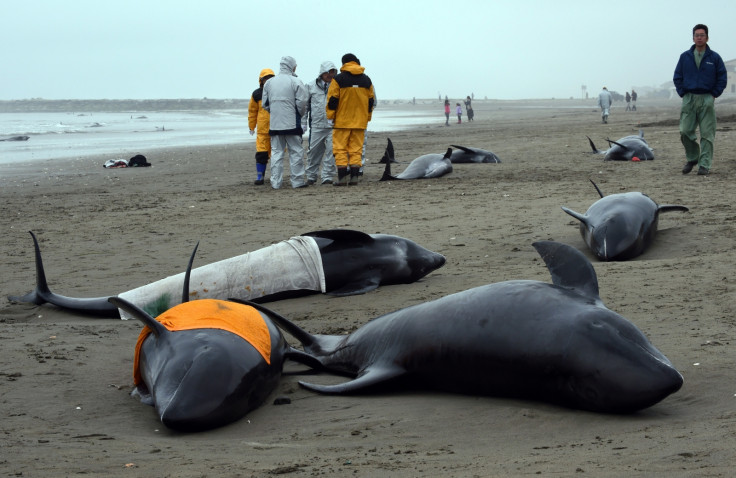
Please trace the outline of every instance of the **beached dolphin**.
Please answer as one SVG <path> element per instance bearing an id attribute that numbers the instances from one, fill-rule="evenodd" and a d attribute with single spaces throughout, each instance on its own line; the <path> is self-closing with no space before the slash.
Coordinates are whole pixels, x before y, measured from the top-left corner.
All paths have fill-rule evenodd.
<path id="1" fill-rule="evenodd" d="M 259 305 L 254 306 L 267 313 L 275 323 L 302 343 L 305 352 L 320 362 L 325 370 L 355 378 L 346 382 L 330 385 L 299 382 L 305 388 L 325 394 L 356 394 L 398 385 L 425 387 L 459 393 L 514 397 L 537 400 L 596 412 L 629 413 L 651 406 L 680 389 L 684 379 L 666 357 L 627 319 L 605 307 L 601 300 L 594 268 L 582 253 L 571 246 L 549 241 L 533 243 L 551 274 L 552 284 L 530 280 L 515 280 L 482 286 L 409 307 L 375 318 L 347 336 L 311 335 L 283 317 Z"/>
<path id="2" fill-rule="evenodd" d="M 588 137 L 590 145 L 594 153 L 604 155 L 604 161 L 637 161 L 654 160 L 654 154 L 652 150 L 644 139 L 643 130 L 640 130 L 638 135 L 632 135 L 624 137 L 616 141 L 608 140 L 609 146 L 609 150 L 601 151 L 596 148 L 592 140 Z"/>
<path id="3" fill-rule="evenodd" d="M 366 234 L 356 230 L 334 229 L 307 233 L 252 252 L 196 268 L 192 272 L 191 298 L 209 298 L 220 299 L 237 298 L 264 302 L 322 292 L 336 297 L 366 293 L 382 285 L 412 283 L 444 265 L 445 257 L 400 236 L 381 234 Z M 94 298 L 72 298 L 53 293 L 48 286 L 39 247 L 35 235 L 31 232 L 34 241 L 36 268 L 36 289 L 21 297 L 8 296 L 11 301 L 41 304 L 48 303 L 71 311 L 99 317 L 117 317 L 118 309 L 107 302 L 109 296 Z M 116 295 L 144 309 L 152 316 L 156 316 L 180 302 L 180 288 L 184 272 Z"/>
<path id="4" fill-rule="evenodd" d="M 451 163 L 501 163 L 500 158 L 492 152 L 477 148 L 467 147 L 455 145 L 450 145 L 457 150 L 452 152 L 450 159 Z"/>
<path id="5" fill-rule="evenodd" d="M 596 257 L 604 261 L 631 259 L 643 253 L 652 243 L 656 234 L 660 212 L 675 211 L 689 211 L 687 207 L 679 205 L 659 205 L 646 195 L 640 192 L 613 194 L 605 197 L 596 184 L 591 180 L 601 199 L 597 200 L 583 215 L 563 206 L 563 211 L 580 221 L 580 231 L 585 242 Z"/>
<path id="6" fill-rule="evenodd" d="M 158 417 L 165 426 L 182 431 L 201 431 L 225 425 L 238 420 L 262 403 L 275 389 L 281 375 L 285 358 L 308 364 L 312 360 L 303 353 L 290 347 L 279 330 L 266 315 L 248 306 L 237 303 L 210 299 L 188 301 L 188 285 L 193 253 L 185 276 L 182 298 L 183 302 L 155 318 L 128 301 L 114 296 L 108 300 L 111 304 L 122 309 L 145 324 L 137 341 L 134 358 L 134 396 L 138 396 L 143 403 L 154 406 Z"/>
<path id="7" fill-rule="evenodd" d="M 391 164 L 396 162 L 392 143 L 388 138 L 388 143 L 383 157 L 380 162 L 385 163 L 385 167 L 383 175 L 379 181 L 436 178 L 452 172 L 452 164 L 450 159 L 453 150 L 449 148 L 444 156 L 439 154 L 427 154 L 412 160 L 405 170 L 396 176 L 391 176 Z"/>

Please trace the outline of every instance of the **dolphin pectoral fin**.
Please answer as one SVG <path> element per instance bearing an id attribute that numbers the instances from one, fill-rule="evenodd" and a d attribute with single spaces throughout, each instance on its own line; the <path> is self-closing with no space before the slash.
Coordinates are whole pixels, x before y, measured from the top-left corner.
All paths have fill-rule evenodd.
<path id="1" fill-rule="evenodd" d="M 587 218 L 585 215 L 581 214 L 563 206 L 560 208 L 565 212 L 579 221 L 587 225 Z"/>
<path id="2" fill-rule="evenodd" d="M 593 185 L 596 190 L 601 198 L 605 197 L 604 196 L 604 195 L 600 189 L 595 182 L 591 179 L 588 180 L 593 184 Z"/>
<path id="3" fill-rule="evenodd" d="M 544 261 L 551 275 L 553 283 L 558 286 L 572 289 L 585 296 L 600 302 L 598 283 L 595 271 L 591 263 L 582 253 L 572 246 L 552 241 L 539 241 L 532 244 Z"/>
<path id="4" fill-rule="evenodd" d="M 667 204 L 663 205 L 658 205 L 658 212 L 664 212 L 675 211 L 688 212 L 689 208 L 685 206 L 680 205 L 676 205 Z"/>
<path id="5" fill-rule="evenodd" d="M 142 382 L 140 385 L 136 386 L 132 392 L 131 391 L 131 396 L 134 397 L 139 398 L 143 404 L 151 406 L 156 406 L 152 395 L 146 386 Z"/>
<path id="6" fill-rule="evenodd" d="M 589 141 L 591 147 L 594 154 L 600 154 L 601 152 L 595 146 L 592 140 L 587 136 L 586 137 Z"/>
<path id="7" fill-rule="evenodd" d="M 116 307 L 123 310 L 149 327 L 156 336 L 160 336 L 168 332 L 168 329 L 149 314 L 139 307 L 128 301 L 119 297 L 111 297 L 107 300 Z"/>
<path id="8" fill-rule="evenodd" d="M 374 290 L 380 285 L 380 279 L 376 277 L 369 277 L 361 280 L 348 283 L 338 289 L 327 292 L 328 295 L 340 297 L 345 296 L 362 294 Z"/>
<path id="9" fill-rule="evenodd" d="M 305 352 L 299 350 L 289 346 L 284 356 L 285 358 L 301 364 L 310 367 L 314 369 L 323 369 L 324 367 L 318 358 Z"/>
<path id="10" fill-rule="evenodd" d="M 323 385 L 315 384 L 299 381 L 299 385 L 309 390 L 325 394 L 349 394 L 367 390 L 378 385 L 384 384 L 396 378 L 406 374 L 406 370 L 397 366 L 389 367 L 380 367 L 374 366 L 368 368 L 353 380 L 339 384 L 331 385 Z"/>

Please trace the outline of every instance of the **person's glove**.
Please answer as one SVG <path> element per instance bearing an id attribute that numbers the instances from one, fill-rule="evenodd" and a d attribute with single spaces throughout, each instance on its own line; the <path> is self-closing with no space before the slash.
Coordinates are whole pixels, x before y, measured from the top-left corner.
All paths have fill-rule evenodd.
<path id="1" fill-rule="evenodd" d="M 327 123 L 330 128 L 334 127 L 334 121 L 335 120 L 329 119 L 328 118 Z"/>
<path id="2" fill-rule="evenodd" d="M 256 130 L 251 130 L 253 129 L 249 130 L 249 132 L 251 136 L 254 135 L 255 131 Z"/>

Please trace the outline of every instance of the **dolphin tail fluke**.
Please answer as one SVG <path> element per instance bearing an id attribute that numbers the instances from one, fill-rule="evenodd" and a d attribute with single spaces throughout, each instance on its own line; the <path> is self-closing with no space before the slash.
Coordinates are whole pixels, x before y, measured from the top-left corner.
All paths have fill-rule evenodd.
<path id="1" fill-rule="evenodd" d="M 29 231 L 34 241 L 36 273 L 36 289 L 23 296 L 8 296 L 9 301 L 18 302 L 32 303 L 36 305 L 41 305 L 45 303 L 49 303 L 63 309 L 87 315 L 105 318 L 118 317 L 118 309 L 107 301 L 108 297 L 90 298 L 73 298 L 60 295 L 51 292 L 48 286 L 39 245 L 36 237 L 33 232 Z"/>
<path id="2" fill-rule="evenodd" d="M 300 385 L 309 390 L 324 394 L 349 394 L 353 393 L 364 392 L 381 385 L 384 385 L 406 373 L 405 369 L 395 366 L 393 367 L 374 367 L 370 368 L 353 380 L 339 384 L 331 385 L 323 385 L 315 384 L 299 381 Z"/>
<path id="3" fill-rule="evenodd" d="M 690 208 L 680 205 L 666 204 L 664 205 L 658 205 L 658 211 L 660 212 L 679 211 L 684 212 L 688 212 Z"/>

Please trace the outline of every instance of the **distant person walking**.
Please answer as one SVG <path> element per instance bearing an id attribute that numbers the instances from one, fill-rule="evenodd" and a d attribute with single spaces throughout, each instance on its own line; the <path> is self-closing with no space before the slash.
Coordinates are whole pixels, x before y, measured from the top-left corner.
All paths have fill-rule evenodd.
<path id="1" fill-rule="evenodd" d="M 446 126 L 449 126 L 449 119 L 451 111 L 449 99 L 445 99 L 444 105 L 444 109 L 446 118 Z"/>
<path id="2" fill-rule="evenodd" d="M 598 97 L 598 105 L 601 109 L 602 113 L 601 114 L 602 119 L 602 123 L 607 124 L 608 117 L 610 112 L 610 108 L 613 101 L 612 96 L 605 86 L 604 86 Z"/>
<path id="3" fill-rule="evenodd" d="M 305 85 L 308 93 L 308 101 L 307 112 L 309 128 L 309 136 L 306 174 L 309 185 L 315 184 L 320 174 L 320 166 L 322 166 L 321 175 L 321 184 L 332 184 L 337 171 L 332 146 L 332 129 L 328 122 L 326 112 L 327 93 L 329 86 L 337 71 L 335 65 L 329 61 L 325 61 L 320 66 L 319 76 Z"/>
<path id="4" fill-rule="evenodd" d="M 632 88 L 631 96 L 632 102 L 632 110 L 635 111 L 636 111 L 636 106 L 637 96 L 638 96 L 634 89 Z"/>
<path id="5" fill-rule="evenodd" d="M 631 96 L 628 91 L 627 91 L 625 95 L 626 106 L 626 110 L 624 111 L 631 111 L 631 106 L 630 104 L 631 100 Z"/>
<path id="6" fill-rule="evenodd" d="M 681 141 L 684 146 L 687 161 L 682 170 L 683 175 L 689 173 L 698 164 L 698 175 L 708 175 L 711 169 L 716 129 L 716 118 L 714 100 L 722 94 L 727 84 L 727 70 L 721 57 L 707 45 L 708 39 L 708 26 L 698 23 L 693 29 L 693 46 L 681 54 L 675 69 L 673 79 L 676 90 L 682 101 L 679 126 Z M 700 130 L 700 145 L 697 141 L 696 129 Z"/>
<path id="7" fill-rule="evenodd" d="M 470 96 L 467 96 L 465 101 L 464 101 L 466 109 L 466 113 L 468 118 L 468 121 L 473 121 L 474 114 L 472 106 L 472 101 Z"/>
<path id="8" fill-rule="evenodd" d="M 458 124 L 461 124 L 462 110 L 461 104 L 459 103 L 460 102 L 456 103 L 456 112 L 458 119 Z"/>
<path id="9" fill-rule="evenodd" d="M 268 161 L 271 154 L 271 142 L 269 132 L 270 114 L 262 105 L 263 86 L 269 79 L 274 77 L 274 72 L 270 69 L 262 69 L 259 75 L 259 87 L 252 94 L 249 102 L 248 113 L 249 132 L 251 136 L 257 131 L 256 142 L 256 151 L 255 155 L 257 175 L 254 185 L 263 185 Z"/>
<path id="10" fill-rule="evenodd" d="M 342 57 L 342 66 L 339 73 L 330 84 L 327 95 L 326 117 L 333 127 L 333 149 L 338 175 L 336 186 L 353 185 L 357 184 L 360 178 L 361 156 L 367 125 L 371 119 L 375 100 L 374 89 L 370 78 L 364 74 L 365 69 L 354 54 L 348 53 Z"/>
<path id="11" fill-rule="evenodd" d="M 307 187 L 304 164 L 304 150 L 302 146 L 302 136 L 306 127 L 306 110 L 308 97 L 305 85 L 295 76 L 296 60 L 288 55 L 281 58 L 279 74 L 267 81 L 264 86 L 262 104 L 270 113 L 270 130 L 272 155 L 271 160 L 271 185 L 273 189 L 278 189 L 282 186 L 284 150 L 288 148 L 290 165 L 290 180 L 293 188 Z"/>

